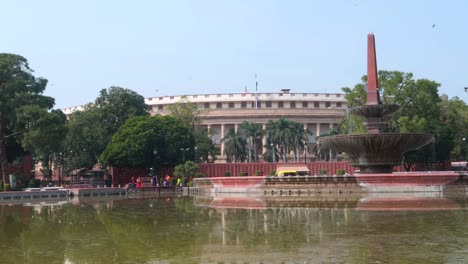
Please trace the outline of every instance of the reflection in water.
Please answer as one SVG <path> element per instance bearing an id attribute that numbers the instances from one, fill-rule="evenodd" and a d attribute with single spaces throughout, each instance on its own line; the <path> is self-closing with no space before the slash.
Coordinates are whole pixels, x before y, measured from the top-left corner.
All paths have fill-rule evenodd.
<path id="1" fill-rule="evenodd" d="M 365 197 L 297 196 L 270 197 L 228 196 L 213 196 L 149 198 L 132 198 L 120 197 L 80 199 L 58 203 L 0 205 L 0 263 L 261 263 L 375 263 L 413 263 L 417 261 L 427 263 L 463 262 L 468 252 L 465 246 L 468 239 L 465 233 L 468 228 L 466 198 L 449 199 L 442 197 L 406 197 L 405 199 L 426 199 L 423 204 L 426 209 L 431 202 L 438 205 L 428 210 L 367 210 L 368 202 L 380 199 L 395 199 L 388 196 Z M 452 210 L 440 210 L 435 208 L 446 209 L 443 205 L 449 206 Z"/>

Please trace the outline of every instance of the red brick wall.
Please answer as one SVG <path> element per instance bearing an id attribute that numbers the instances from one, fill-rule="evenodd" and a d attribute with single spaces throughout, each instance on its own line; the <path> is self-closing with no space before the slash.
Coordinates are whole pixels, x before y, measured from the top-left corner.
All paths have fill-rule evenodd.
<path id="1" fill-rule="evenodd" d="M 32 162 L 32 156 L 28 153 L 26 153 L 23 158 L 23 163 L 21 164 L 8 164 L 7 169 L 7 171 L 6 169 L 8 175 L 18 173 L 23 174 L 28 177 L 30 178 L 31 176 Z M 2 177 L 2 173 L 0 169 L 0 180 Z"/>

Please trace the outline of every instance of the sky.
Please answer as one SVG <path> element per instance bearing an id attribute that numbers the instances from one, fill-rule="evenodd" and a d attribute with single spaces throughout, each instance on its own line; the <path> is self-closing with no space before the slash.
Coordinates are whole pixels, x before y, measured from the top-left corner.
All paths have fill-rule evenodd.
<path id="1" fill-rule="evenodd" d="M 0 53 L 13 53 L 21 55 L 27 59 L 36 76 L 46 78 L 49 82 L 44 94 L 56 98 L 55 109 L 82 105 L 95 100 L 101 89 L 118 86 L 130 89 L 146 97 L 199 94 L 236 93 L 255 90 L 255 75 L 258 82 L 258 92 L 278 92 L 285 87 L 299 93 L 340 93 L 342 87 L 354 87 L 366 73 L 367 33 L 374 32 L 376 40 L 378 70 L 412 71 L 415 79 L 426 78 L 441 83 L 439 93 L 467 101 L 468 74 L 468 1 L 405 0 L 401 1 L 329 0 L 316 1 L 310 0 L 192 0 L 147 0 L 82 0 L 78 1 L 44 0 L 0 0 Z"/>

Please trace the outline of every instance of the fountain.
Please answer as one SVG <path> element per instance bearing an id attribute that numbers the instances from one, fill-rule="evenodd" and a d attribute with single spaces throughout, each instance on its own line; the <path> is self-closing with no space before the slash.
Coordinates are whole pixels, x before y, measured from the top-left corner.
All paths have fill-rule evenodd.
<path id="1" fill-rule="evenodd" d="M 402 164 L 403 154 L 409 151 L 417 149 L 428 144 L 433 140 L 433 136 L 429 134 L 391 133 L 380 133 L 383 122 L 383 118 L 399 110 L 399 106 L 395 104 L 383 104 L 380 99 L 378 87 L 378 82 L 375 43 L 375 38 L 372 33 L 368 35 L 367 100 L 366 105 L 355 107 L 349 109 L 350 113 L 364 117 L 365 121 L 364 125 L 367 129 L 367 134 L 342 135 L 328 136 L 319 139 L 319 145 L 340 152 L 344 152 L 349 155 L 350 165 L 359 168 L 359 173 L 355 174 L 356 179 L 364 186 L 381 186 L 392 187 L 398 186 L 398 190 L 404 191 L 406 187 L 410 187 L 409 191 L 416 191 L 415 186 L 425 186 L 424 191 L 434 191 L 439 187 L 457 179 L 459 174 L 451 172 L 427 172 L 393 173 L 393 167 Z M 380 187 L 380 191 L 385 190 Z"/>

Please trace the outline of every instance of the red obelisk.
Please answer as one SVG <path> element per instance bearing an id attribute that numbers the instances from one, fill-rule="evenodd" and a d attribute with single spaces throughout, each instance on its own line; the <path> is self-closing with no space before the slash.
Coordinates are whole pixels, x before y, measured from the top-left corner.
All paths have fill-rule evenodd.
<path id="1" fill-rule="evenodd" d="M 378 87 L 378 83 L 376 55 L 375 42 L 375 38 L 373 33 L 368 33 L 368 51 L 367 49 L 368 56 L 367 61 L 368 59 L 367 66 L 367 105 L 374 105 L 379 104 L 379 100 Z"/>

